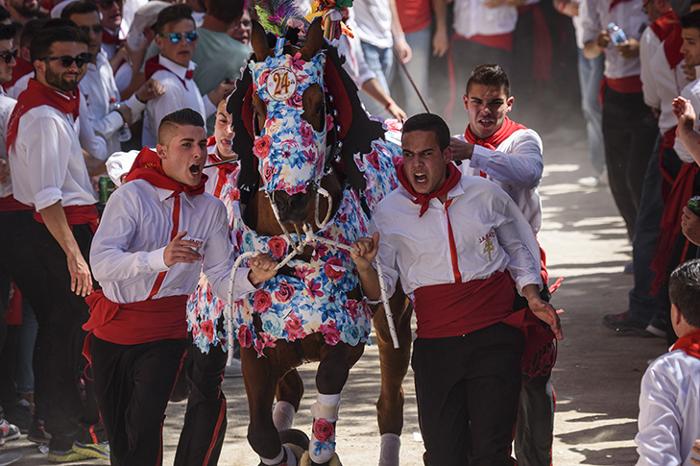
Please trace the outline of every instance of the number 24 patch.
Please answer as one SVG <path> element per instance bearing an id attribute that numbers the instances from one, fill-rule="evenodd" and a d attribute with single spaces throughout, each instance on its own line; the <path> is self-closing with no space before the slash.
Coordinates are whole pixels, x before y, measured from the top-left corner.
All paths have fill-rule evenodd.
<path id="1" fill-rule="evenodd" d="M 281 67 L 272 71 L 267 78 L 267 89 L 268 93 L 273 100 L 280 101 L 285 101 L 291 97 L 295 93 L 297 86 L 297 82 L 296 77 L 291 69 L 286 67 Z"/>

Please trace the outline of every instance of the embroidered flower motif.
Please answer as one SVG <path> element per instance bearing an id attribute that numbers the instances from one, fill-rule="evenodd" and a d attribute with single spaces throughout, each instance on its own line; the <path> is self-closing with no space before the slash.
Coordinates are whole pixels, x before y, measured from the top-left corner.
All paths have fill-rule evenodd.
<path id="1" fill-rule="evenodd" d="M 336 257 L 332 257 L 326 261 L 324 266 L 324 270 L 326 274 L 330 279 L 335 280 L 339 280 L 346 274 L 346 269 L 342 266 L 342 262 L 340 258 Z"/>
<path id="2" fill-rule="evenodd" d="M 287 242 L 281 237 L 276 236 L 271 238 L 268 242 L 268 246 L 270 251 L 271 256 L 276 259 L 281 259 L 286 255 L 287 251 Z"/>
<path id="3" fill-rule="evenodd" d="M 314 419 L 312 429 L 314 438 L 321 442 L 327 442 L 332 439 L 335 435 L 335 429 L 334 424 L 326 419 L 320 418 L 318 419 Z"/>
<path id="4" fill-rule="evenodd" d="M 272 347 L 276 347 L 275 339 L 268 334 L 264 332 L 259 332 L 254 344 L 256 352 L 260 355 L 262 355 L 265 348 Z"/>
<path id="5" fill-rule="evenodd" d="M 269 135 L 265 135 L 259 137 L 255 139 L 254 145 L 253 152 L 258 158 L 263 159 L 267 158 L 269 154 L 272 140 Z"/>
<path id="6" fill-rule="evenodd" d="M 320 325 L 319 329 L 323 335 L 325 343 L 332 346 L 336 345 L 340 340 L 340 332 L 339 332 L 335 321 L 332 321 L 328 324 L 324 324 Z"/>
<path id="7" fill-rule="evenodd" d="M 238 338 L 239 344 L 243 347 L 247 348 L 251 347 L 252 343 L 252 333 L 246 324 L 242 324 L 238 329 Z"/>
<path id="8" fill-rule="evenodd" d="M 306 284 L 308 293 L 311 298 L 322 297 L 324 293 L 321 288 L 321 283 L 317 280 L 309 280 Z"/>
<path id="9" fill-rule="evenodd" d="M 259 289 L 254 293 L 253 300 L 253 307 L 255 312 L 262 313 L 268 310 L 272 304 L 272 300 L 269 292 L 263 289 Z"/>
<path id="10" fill-rule="evenodd" d="M 284 280 L 279 283 L 277 291 L 275 291 L 274 295 L 277 300 L 282 303 L 285 303 L 289 301 L 293 295 L 295 291 L 294 287 Z"/>
<path id="11" fill-rule="evenodd" d="M 211 341 L 213 340 L 214 333 L 214 329 L 212 321 L 203 321 L 200 325 L 201 332 L 203 333 L 204 337 Z"/>
<path id="12" fill-rule="evenodd" d="M 285 330 L 287 333 L 287 339 L 290 341 L 294 341 L 299 339 L 303 339 L 306 335 L 305 330 L 304 332 L 303 324 L 299 316 L 293 311 L 286 319 L 285 326 Z"/>

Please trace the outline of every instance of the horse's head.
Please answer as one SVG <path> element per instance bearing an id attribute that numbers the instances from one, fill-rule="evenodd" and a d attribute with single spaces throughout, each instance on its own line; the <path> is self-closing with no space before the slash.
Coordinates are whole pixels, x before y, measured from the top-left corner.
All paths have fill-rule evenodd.
<path id="1" fill-rule="evenodd" d="M 254 25 L 251 41 L 256 61 L 249 64 L 252 75 L 252 99 L 254 143 L 253 154 L 257 157 L 262 186 L 277 209 L 280 222 L 301 223 L 310 215 L 309 209 L 315 204 L 311 200 L 320 184 L 326 164 L 326 142 L 327 128 L 333 124 L 327 121 L 324 76 L 326 56 L 322 49 L 323 39 L 320 21 L 315 21 L 309 28 L 304 46 L 300 47 L 287 43 L 285 38 L 278 38 L 275 48 L 270 48 L 265 32 L 259 24 Z"/>

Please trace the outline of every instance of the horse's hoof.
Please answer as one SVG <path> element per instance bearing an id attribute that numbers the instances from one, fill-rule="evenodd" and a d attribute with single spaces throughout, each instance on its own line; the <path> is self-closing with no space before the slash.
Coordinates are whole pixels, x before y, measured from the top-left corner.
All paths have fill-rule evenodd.
<path id="1" fill-rule="evenodd" d="M 284 444 L 289 444 L 294 445 L 300 447 L 304 451 L 308 450 L 310 441 L 306 433 L 298 429 L 289 429 L 279 432 L 280 443 Z"/>
<path id="2" fill-rule="evenodd" d="M 332 458 L 328 462 L 321 464 L 316 463 L 311 460 L 310 455 L 308 451 L 305 451 L 299 462 L 299 466 L 343 466 L 339 459 L 337 453 L 334 453 Z"/>

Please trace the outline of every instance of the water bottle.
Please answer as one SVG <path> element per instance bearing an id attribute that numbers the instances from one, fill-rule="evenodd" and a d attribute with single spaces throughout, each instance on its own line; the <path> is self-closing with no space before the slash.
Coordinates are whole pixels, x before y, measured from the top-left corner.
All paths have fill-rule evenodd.
<path id="1" fill-rule="evenodd" d="M 618 25 L 613 22 L 610 22 L 607 27 L 607 30 L 609 34 L 612 44 L 616 46 L 627 42 L 627 38 L 625 33 Z"/>

